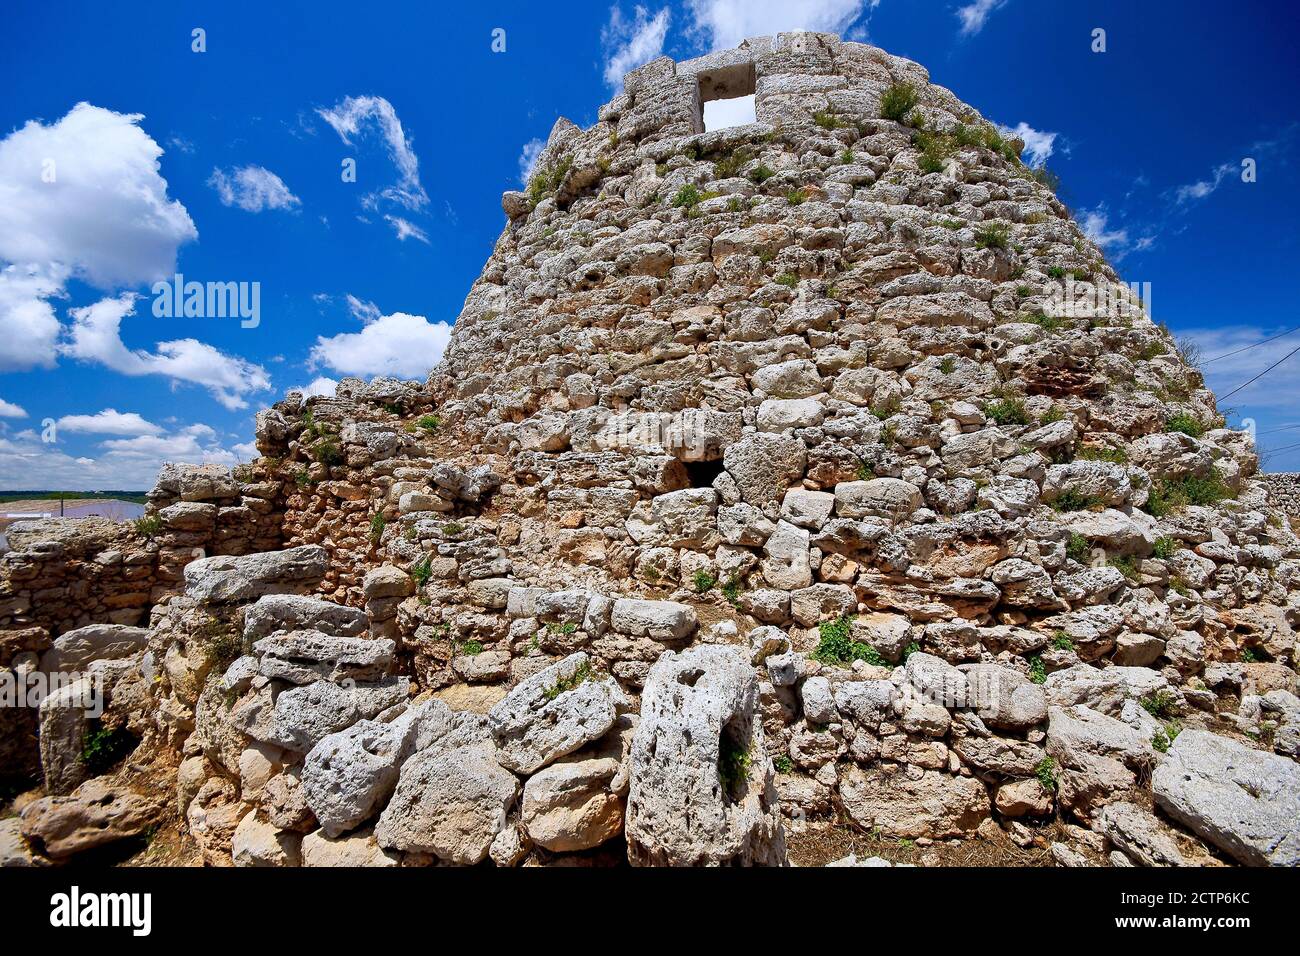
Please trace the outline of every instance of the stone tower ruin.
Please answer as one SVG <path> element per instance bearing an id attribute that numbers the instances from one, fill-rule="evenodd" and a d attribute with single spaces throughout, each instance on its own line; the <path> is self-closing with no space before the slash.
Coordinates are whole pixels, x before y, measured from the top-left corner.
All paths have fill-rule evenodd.
<path id="1" fill-rule="evenodd" d="M 153 534 L 111 544 L 150 581 L 128 618 L 111 623 L 93 595 L 73 612 L 37 595 L 87 549 L 28 547 L 6 557 L 1 624 L 42 654 L 74 654 L 109 677 L 108 726 L 123 727 L 179 799 L 180 825 L 207 863 L 547 863 L 568 855 L 647 865 L 815 863 L 826 832 L 930 843 L 920 862 L 951 862 L 980 840 L 1007 863 L 1300 863 L 1300 699 L 1295 698 L 1300 544 L 1286 514 L 1272 504 L 1249 435 L 1227 428 L 1204 381 L 1056 198 L 1048 175 L 1021 162 L 1021 146 L 909 61 L 832 35 L 792 32 L 680 63 L 662 57 L 633 72 L 590 129 L 557 121 L 526 190 L 503 195 L 506 224 L 427 383 L 343 381 L 334 397 L 290 396 L 258 416 L 258 461 L 234 476 L 177 468 L 155 494 Z M 92 795 L 109 786 L 135 795 L 140 827 L 159 813 L 128 770 L 91 779 L 67 756 L 85 730 L 66 701 L 41 707 L 40 755 L 49 794 L 23 811 L 20 839 L 54 857 L 82 851 L 66 820 L 94 817 Z M 753 94 L 756 123 L 705 131 L 703 103 Z M 1224 767 L 1245 767 L 1268 788 L 1243 787 Z"/>

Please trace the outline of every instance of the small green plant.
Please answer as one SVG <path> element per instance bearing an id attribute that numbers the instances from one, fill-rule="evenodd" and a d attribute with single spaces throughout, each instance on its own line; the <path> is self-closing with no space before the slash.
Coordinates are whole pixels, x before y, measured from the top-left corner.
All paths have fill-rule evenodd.
<path id="1" fill-rule="evenodd" d="M 984 415 L 999 425 L 1026 425 L 1030 423 L 1031 419 L 1022 400 L 1018 398 L 1007 398 L 987 403 L 983 407 Z"/>
<path id="2" fill-rule="evenodd" d="M 900 663 L 905 664 L 910 656 L 921 651 L 920 642 L 912 641 L 905 646 L 900 657 Z"/>
<path id="3" fill-rule="evenodd" d="M 878 419 L 882 421 L 898 413 L 901 408 L 901 398 L 897 395 L 891 395 L 888 399 L 870 408 L 873 415 Z"/>
<path id="4" fill-rule="evenodd" d="M 760 163 L 749 174 L 751 180 L 760 185 L 777 174 L 770 168 L 766 164 Z"/>
<path id="5" fill-rule="evenodd" d="M 840 161 L 842 165 L 852 164 L 855 158 L 853 152 L 849 149 L 845 148 L 840 155 Z"/>
<path id="6" fill-rule="evenodd" d="M 562 694 L 579 686 L 592 678 L 593 674 L 589 662 L 583 661 L 568 677 L 561 677 L 554 685 L 543 690 L 543 695 L 548 702 L 554 700 Z"/>
<path id="7" fill-rule="evenodd" d="M 1049 756 L 1045 756 L 1035 767 L 1035 775 L 1043 789 L 1048 793 L 1055 793 L 1058 785 L 1058 775 L 1055 760 Z"/>
<path id="8" fill-rule="evenodd" d="M 382 514 L 376 513 L 371 519 L 369 525 L 369 539 L 374 544 L 378 544 L 381 540 L 387 524 L 385 519 Z"/>
<path id="9" fill-rule="evenodd" d="M 1156 539 L 1153 545 L 1153 557 L 1162 560 L 1168 560 L 1178 551 L 1178 545 L 1176 540 L 1171 537 L 1163 536 Z"/>
<path id="10" fill-rule="evenodd" d="M 725 793 L 733 799 L 737 796 L 737 791 L 748 776 L 752 760 L 750 749 L 733 740 L 729 734 L 724 732 L 720 741 L 717 767 L 720 781 Z"/>
<path id="11" fill-rule="evenodd" d="M 1025 321 L 1037 325 L 1046 331 L 1057 331 L 1065 326 L 1065 321 L 1061 318 L 1040 312 L 1026 318 Z"/>
<path id="12" fill-rule="evenodd" d="M 847 616 L 835 620 L 822 622 L 819 626 L 819 644 L 812 654 L 813 658 L 825 664 L 849 664 L 856 660 L 861 660 L 874 666 L 888 666 L 888 662 L 871 646 L 863 642 L 852 640 L 851 629 L 852 620 Z"/>
<path id="13" fill-rule="evenodd" d="M 452 521 L 442 525 L 442 532 L 446 535 L 457 535 L 461 533 L 465 530 L 466 526 L 459 522 Z"/>
<path id="14" fill-rule="evenodd" d="M 1170 433 L 1181 433 L 1199 439 L 1204 435 L 1206 428 L 1192 415 L 1180 412 L 1169 418 L 1165 426 L 1165 432 Z"/>
<path id="15" fill-rule="evenodd" d="M 1042 165 L 1037 167 L 1030 168 L 1028 172 L 1031 179 L 1045 186 L 1054 193 L 1060 190 L 1060 177 L 1046 166 Z"/>
<path id="16" fill-rule="evenodd" d="M 894 84 L 885 90 L 881 97 L 881 115 L 885 119 L 901 123 L 916 106 L 918 101 L 917 91 L 911 83 L 904 82 Z"/>
<path id="17" fill-rule="evenodd" d="M 313 447 L 313 452 L 316 460 L 327 467 L 331 467 L 341 464 L 344 460 L 344 456 L 340 447 L 332 438 L 327 437 L 319 440 Z"/>
<path id="18" fill-rule="evenodd" d="M 1230 497 L 1231 493 L 1217 471 L 1213 471 L 1206 477 L 1185 476 L 1179 479 L 1160 479 L 1153 484 L 1144 507 L 1147 512 L 1158 518 L 1175 513 L 1189 506 L 1209 506 Z"/>
<path id="19" fill-rule="evenodd" d="M 1239 656 L 1240 660 L 1244 663 L 1256 663 L 1260 662 L 1260 658 L 1258 654 L 1253 648 L 1246 647 L 1241 649 Z"/>
<path id="20" fill-rule="evenodd" d="M 134 530 L 140 537 L 151 540 L 157 536 L 163 529 L 163 521 L 157 514 L 147 515 L 135 520 L 134 525 Z"/>
<path id="21" fill-rule="evenodd" d="M 786 272 L 775 277 L 774 282 L 792 288 L 798 285 L 798 277 L 794 273 Z"/>
<path id="22" fill-rule="evenodd" d="M 484 646 L 480 641 L 471 639 L 460 645 L 460 654 L 466 656 L 474 656 L 483 652 Z"/>
<path id="23" fill-rule="evenodd" d="M 712 574 L 704 570 L 700 570 L 695 573 L 693 577 L 693 584 L 696 591 L 702 594 L 712 590 L 718 584 L 718 579 Z"/>
<path id="24" fill-rule="evenodd" d="M 947 375 L 952 373 L 956 368 L 956 360 L 951 356 L 945 356 L 939 363 L 939 369 L 942 374 Z"/>
<path id="25" fill-rule="evenodd" d="M 1091 546 L 1087 538 L 1077 532 L 1072 532 L 1066 546 L 1067 557 L 1082 564 L 1088 564 L 1091 557 Z"/>
<path id="26" fill-rule="evenodd" d="M 1140 574 L 1135 558 L 1131 556 L 1123 556 L 1109 559 L 1108 564 L 1118 570 L 1130 581 L 1138 581 Z"/>
<path id="27" fill-rule="evenodd" d="M 1052 508 L 1059 512 L 1070 512 L 1092 510 L 1100 506 L 1103 502 L 1100 498 L 1080 492 L 1074 489 L 1068 489 L 1062 493 L 1050 503 Z"/>
<path id="28" fill-rule="evenodd" d="M 1002 223 L 995 223 L 975 230 L 975 243 L 978 248 L 990 248 L 1003 249 L 1007 248 L 1010 238 L 1009 226 Z"/>
<path id="29" fill-rule="evenodd" d="M 425 555 L 411 566 L 408 572 L 416 585 L 417 589 L 422 588 L 428 583 L 432 576 L 431 556 Z"/>
<path id="30" fill-rule="evenodd" d="M 736 149 L 717 161 L 714 166 L 715 178 L 720 179 L 726 179 L 738 176 L 741 168 L 749 161 L 750 157 L 748 151 L 741 149 Z"/>
<path id="31" fill-rule="evenodd" d="M 822 110 L 814 112 L 813 117 L 815 124 L 823 129 L 832 130 L 838 129 L 845 124 L 834 114 L 828 111 Z"/>
<path id="32" fill-rule="evenodd" d="M 683 208 L 689 211 L 703 201 L 704 195 L 696 185 L 687 183 L 679 189 L 672 202 L 673 207 Z"/>
<path id="33" fill-rule="evenodd" d="M 1174 715 L 1177 705 L 1177 701 L 1174 695 L 1166 690 L 1158 690 L 1140 699 L 1139 703 L 1150 715 L 1158 719 L 1166 719 Z"/>
<path id="34" fill-rule="evenodd" d="M 122 727 L 107 727 L 96 722 L 83 733 L 82 746 L 78 759 L 91 776 L 100 776 L 109 771 L 117 763 L 134 749 L 135 738 Z"/>
<path id="35" fill-rule="evenodd" d="M 793 772 L 795 766 L 793 761 L 787 754 L 778 754 L 773 760 L 773 765 L 776 772 L 782 774 L 789 774 Z"/>
<path id="36" fill-rule="evenodd" d="M 742 588 L 738 577 L 734 575 L 726 582 L 722 585 L 721 591 L 725 599 L 735 607 L 738 603 Z"/>
<path id="37" fill-rule="evenodd" d="M 1108 462 L 1114 464 L 1125 464 L 1129 460 L 1125 450 L 1108 446 L 1086 445 L 1079 449 L 1075 456 L 1076 460 Z"/>
<path id="38" fill-rule="evenodd" d="M 553 634 L 570 635 L 577 632 L 577 625 L 572 622 L 559 623 L 555 622 L 548 622 L 545 627 L 548 633 Z"/>
<path id="39" fill-rule="evenodd" d="M 1057 629 L 1054 633 L 1051 644 L 1054 649 L 1068 651 L 1075 650 L 1075 645 L 1073 640 L 1064 629 Z"/>
<path id="40" fill-rule="evenodd" d="M 1041 655 L 1037 654 L 1028 657 L 1029 669 L 1029 679 L 1036 684 L 1044 684 L 1047 678 L 1046 667 Z"/>
<path id="41" fill-rule="evenodd" d="M 1170 721 L 1154 732 L 1151 741 L 1153 748 L 1161 753 L 1167 753 L 1174 741 L 1182 730 L 1181 724 L 1176 721 Z"/>
<path id="42" fill-rule="evenodd" d="M 796 188 L 788 191 L 785 198 L 790 205 L 795 206 L 799 205 L 806 201 L 808 197 L 807 192 L 802 188 Z"/>
<path id="43" fill-rule="evenodd" d="M 428 414 L 420 417 L 414 423 L 417 428 L 430 433 L 437 431 L 443 425 L 443 421 L 439 415 L 435 414 Z"/>

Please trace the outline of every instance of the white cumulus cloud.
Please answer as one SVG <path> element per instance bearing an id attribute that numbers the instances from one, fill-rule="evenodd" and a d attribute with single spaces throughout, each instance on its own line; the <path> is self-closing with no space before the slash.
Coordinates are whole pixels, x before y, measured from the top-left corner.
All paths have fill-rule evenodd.
<path id="1" fill-rule="evenodd" d="M 271 386 L 269 375 L 262 366 L 223 352 L 210 345 L 191 338 L 163 341 L 156 344 L 153 351 L 127 348 L 119 332 L 122 321 L 135 313 L 136 294 L 126 293 L 69 311 L 74 321 L 62 350 L 69 357 L 99 364 L 127 376 L 160 375 L 175 381 L 205 386 L 215 400 L 230 410 L 246 408 L 248 393 L 268 390 Z"/>
<path id="2" fill-rule="evenodd" d="M 319 337 L 310 354 L 311 367 L 324 366 L 339 374 L 363 377 L 387 376 L 404 379 L 424 379 L 441 358 L 451 334 L 451 326 L 443 322 L 429 322 L 425 317 L 398 312 L 370 318 L 359 332 L 338 334 L 331 337 Z"/>
<path id="3" fill-rule="evenodd" d="M 0 417 L 7 418 L 25 418 L 29 414 L 20 406 L 0 398 Z"/>
<path id="4" fill-rule="evenodd" d="M 702 34 L 713 50 L 733 48 L 746 38 L 802 30 L 843 34 L 866 13 L 877 5 L 878 0 L 688 0 L 688 9 L 693 19 L 692 33 Z"/>
<path id="5" fill-rule="evenodd" d="M 671 17 L 670 11 L 666 8 L 651 16 L 646 7 L 638 5 L 634 8 L 633 17 L 629 20 L 618 6 L 611 7 L 609 22 L 602 28 L 601 39 L 606 59 L 604 73 L 605 82 L 612 87 L 618 87 L 626 74 L 661 55 Z"/>
<path id="6" fill-rule="evenodd" d="M 1002 133 L 1022 140 L 1025 144 L 1024 154 L 1030 166 L 1036 168 L 1042 167 L 1053 154 L 1058 133 L 1037 130 L 1022 121 L 1014 127 L 998 127 Z"/>
<path id="7" fill-rule="evenodd" d="M 174 272 L 178 247 L 199 237 L 185 206 L 167 197 L 167 184 L 158 171 L 162 148 L 139 127 L 143 114 L 123 114 L 84 103 L 77 104 L 64 118 L 48 126 L 33 119 L 0 141 L 0 258 L 10 263 L 56 264 L 102 289 L 150 282 Z"/>
<path id="8" fill-rule="evenodd" d="M 142 114 L 123 114 L 82 102 L 50 125 L 33 119 L 0 140 L 0 328 L 0 372 L 55 366 L 60 326 L 50 299 L 65 297 L 66 283 L 75 277 L 105 291 L 149 282 L 174 273 L 178 247 L 199 237 L 185 206 L 170 197 L 158 163 L 163 150 L 141 127 Z"/>
<path id="9" fill-rule="evenodd" d="M 276 174 L 261 166 L 249 165 L 226 171 L 215 167 L 208 182 L 217 192 L 222 203 L 227 206 L 235 206 L 248 212 L 257 213 L 267 209 L 291 209 L 299 205 L 301 201 Z"/>
<path id="10" fill-rule="evenodd" d="M 163 429 L 134 412 L 121 413 L 110 407 L 92 415 L 83 414 L 63 416 L 56 421 L 56 425 L 59 430 L 67 432 L 127 436 L 160 435 Z"/>

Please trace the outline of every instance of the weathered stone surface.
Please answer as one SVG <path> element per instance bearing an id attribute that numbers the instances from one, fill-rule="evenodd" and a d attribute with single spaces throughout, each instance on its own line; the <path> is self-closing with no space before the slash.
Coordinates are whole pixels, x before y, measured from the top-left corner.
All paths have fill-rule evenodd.
<path id="1" fill-rule="evenodd" d="M 399 854 L 381 847 L 370 828 L 332 839 L 319 831 L 303 836 L 301 843 L 301 863 L 307 867 L 397 867 L 401 865 Z"/>
<path id="2" fill-rule="evenodd" d="M 339 683 L 345 680 L 359 681 L 374 680 L 383 677 L 390 668 L 395 645 L 391 640 L 333 636 L 317 630 L 302 630 L 278 634 L 260 639 L 253 647 L 254 654 L 259 656 L 259 672 L 267 677 L 276 678 L 298 684 L 308 684 L 321 679 Z"/>
<path id="3" fill-rule="evenodd" d="M 149 636 L 149 629 L 115 624 L 93 624 L 64 633 L 56 639 L 51 648 L 42 655 L 40 669 L 46 673 L 62 672 L 66 673 L 83 671 L 94 660 L 115 660 L 125 658 L 144 650 Z"/>
<path id="4" fill-rule="evenodd" d="M 653 601 L 633 599 L 619 599 L 614 602 L 611 617 L 611 625 L 616 631 L 637 636 L 646 636 L 662 641 L 676 641 L 690 636 L 699 624 L 695 611 L 686 605 L 670 601 Z"/>
<path id="5" fill-rule="evenodd" d="M 1097 830 L 1135 862 L 1144 866 L 1182 866 L 1187 864 L 1176 842 L 1163 828 L 1159 820 L 1147 811 L 1128 802 L 1117 802 L 1106 805 L 1097 816 Z"/>
<path id="6" fill-rule="evenodd" d="M 1300 764 L 1283 757 L 1256 750 L 1206 731 L 1186 730 L 1180 733 L 1156 770 L 1152 784 L 1156 802 L 1165 812 L 1240 862 L 1250 865 L 1297 866 L 1300 862 Z"/>
<path id="7" fill-rule="evenodd" d="M 870 832 L 878 830 L 888 836 L 902 838 L 948 838 L 973 833 L 990 813 L 990 802 L 983 784 L 971 777 L 952 776 L 933 770 L 926 770 L 915 780 L 904 773 L 875 768 L 865 770 L 852 765 L 840 780 L 840 799 L 846 813 L 856 825 Z"/>
<path id="8" fill-rule="evenodd" d="M 302 834 L 281 830 L 259 818 L 256 812 L 249 812 L 243 817 L 233 834 L 231 844 L 233 861 L 237 867 L 292 867 L 301 865 L 301 852 Z"/>
<path id="9" fill-rule="evenodd" d="M 614 780 L 620 769 L 620 761 L 610 757 L 596 757 L 589 759 L 564 759 L 541 770 L 528 779 L 523 791 L 521 822 L 532 842 L 552 852 L 577 851 L 597 846 L 621 832 L 623 826 L 624 806 L 622 795 L 614 791 Z"/>
<path id="10" fill-rule="evenodd" d="M 217 603 L 251 600 L 266 594 L 301 593 L 321 580 L 328 568 L 328 553 L 318 545 L 306 545 L 282 551 L 252 554 L 239 557 L 217 556 L 192 561 L 185 568 L 186 593 L 200 602 Z"/>
<path id="11" fill-rule="evenodd" d="M 498 764 L 491 744 L 479 744 L 448 750 L 434 745 L 412 756 L 402 768 L 392 799 L 380 817 L 374 833 L 381 847 L 432 854 L 445 862 L 470 866 L 485 859 L 496 835 L 506 826 L 507 813 L 520 792 L 519 779 Z"/>
<path id="12" fill-rule="evenodd" d="M 629 859 L 635 865 L 781 864 L 785 858 L 784 838 L 758 709 L 758 680 L 742 649 L 733 647 L 701 646 L 676 654 L 664 654 L 650 670 L 643 693 L 641 719 L 634 736 L 626 824 Z"/>
<path id="13" fill-rule="evenodd" d="M 69 796 L 52 796 L 39 799 L 26 806 L 20 815 L 22 834 L 54 859 L 68 857 L 140 834 L 156 820 L 161 808 L 158 801 L 109 782 L 104 778 L 96 778 L 83 784 Z"/>
<path id="14" fill-rule="evenodd" d="M 584 653 L 577 653 L 535 674 L 522 682 L 489 712 L 489 723 L 499 751 L 498 758 L 502 765 L 520 773 L 529 774 L 603 736 L 612 727 L 620 712 L 629 705 L 614 679 L 597 679 L 591 672 L 590 658 Z"/>
<path id="15" fill-rule="evenodd" d="M 250 644 L 277 631 L 302 631 L 313 630 L 340 637 L 355 637 L 363 633 L 367 626 L 366 615 L 360 610 L 310 596 L 291 594 L 269 594 L 258 599 L 245 610 L 244 639 Z"/>

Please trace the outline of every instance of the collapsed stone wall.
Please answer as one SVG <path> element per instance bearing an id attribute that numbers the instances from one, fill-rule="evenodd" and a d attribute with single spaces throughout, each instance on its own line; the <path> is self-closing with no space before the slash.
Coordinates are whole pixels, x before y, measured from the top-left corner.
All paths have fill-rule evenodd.
<path id="1" fill-rule="evenodd" d="M 1293 521 L 1300 519 L 1300 474 L 1292 473 L 1269 473 L 1263 476 L 1269 487 L 1270 498 L 1276 503 L 1277 507 L 1290 516 Z"/>
<path id="2" fill-rule="evenodd" d="M 912 62 L 824 34 L 764 37 L 686 64 L 660 59 L 633 73 L 590 130 L 557 122 L 528 191 L 505 194 L 506 226 L 427 384 L 343 381 L 334 397 L 292 395 L 258 417 L 256 478 L 276 488 L 286 552 L 186 567 L 186 589 L 154 607 L 147 655 L 160 676 L 125 714 L 147 743 L 181 757 L 177 803 L 208 862 L 545 863 L 570 852 L 650 863 L 781 863 L 802 826 L 838 824 L 894 840 L 1006 842 L 1046 850 L 1058 864 L 1293 863 L 1300 859 L 1300 698 L 1296 697 L 1300 542 L 1276 505 L 1248 435 L 1226 428 L 1200 375 L 1131 295 L 1114 307 L 1061 306 L 1057 293 L 1064 278 L 1103 288 L 1118 278 L 1017 148 Z M 758 123 L 702 133 L 701 99 L 753 88 Z M 90 796 L 25 812 L 22 832 L 42 841 L 61 817 L 92 813 Z"/>

